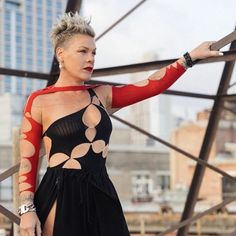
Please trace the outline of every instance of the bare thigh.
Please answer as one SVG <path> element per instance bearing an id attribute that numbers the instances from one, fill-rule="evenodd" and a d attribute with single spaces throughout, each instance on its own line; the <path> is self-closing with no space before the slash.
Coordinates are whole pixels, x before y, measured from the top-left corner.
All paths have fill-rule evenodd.
<path id="1" fill-rule="evenodd" d="M 53 236 L 53 230 L 55 218 L 56 208 L 56 199 L 48 215 L 43 228 L 42 231 L 42 236 Z"/>

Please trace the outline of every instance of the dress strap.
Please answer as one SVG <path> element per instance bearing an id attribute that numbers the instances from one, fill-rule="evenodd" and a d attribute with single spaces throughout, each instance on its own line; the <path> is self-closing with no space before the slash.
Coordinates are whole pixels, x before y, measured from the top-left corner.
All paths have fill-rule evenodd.
<path id="1" fill-rule="evenodd" d="M 104 108 L 103 104 L 102 103 L 99 98 L 95 92 L 92 88 L 88 88 L 88 91 L 90 95 L 91 101 L 92 104 L 93 100 L 94 95 L 98 100 L 99 102 L 99 106 L 100 106 Z"/>

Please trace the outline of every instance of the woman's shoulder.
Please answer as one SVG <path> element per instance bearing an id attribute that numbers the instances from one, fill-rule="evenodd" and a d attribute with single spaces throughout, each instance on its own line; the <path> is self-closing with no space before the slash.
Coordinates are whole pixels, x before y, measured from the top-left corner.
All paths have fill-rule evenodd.
<path id="1" fill-rule="evenodd" d="M 51 88 L 47 87 L 44 87 L 46 88 L 36 90 L 31 92 L 28 96 L 27 99 L 25 107 L 25 112 L 30 111 L 32 107 L 32 106 L 37 107 L 41 107 L 41 95 L 47 94 L 47 91 Z"/>
<path id="2" fill-rule="evenodd" d="M 48 86 L 44 88 L 33 91 L 28 95 L 28 101 L 29 101 L 33 102 L 37 97 L 37 100 L 40 100 L 40 96 L 41 98 L 43 94 L 44 95 L 55 92 L 55 89 L 52 88 L 54 88 L 52 84 L 51 86 Z"/>
<path id="3" fill-rule="evenodd" d="M 68 91 L 81 90 L 86 90 L 90 88 L 97 90 L 104 90 L 105 87 L 106 89 L 106 85 L 100 84 L 89 84 L 91 85 L 75 86 L 57 87 L 53 86 L 55 85 L 48 86 L 44 88 L 37 90 L 34 91 L 28 96 L 27 103 L 30 103 L 30 106 L 32 106 L 33 102 L 37 105 L 41 105 L 39 104 L 45 100 L 41 99 L 44 97 L 47 97 L 47 95 L 58 92 Z"/>

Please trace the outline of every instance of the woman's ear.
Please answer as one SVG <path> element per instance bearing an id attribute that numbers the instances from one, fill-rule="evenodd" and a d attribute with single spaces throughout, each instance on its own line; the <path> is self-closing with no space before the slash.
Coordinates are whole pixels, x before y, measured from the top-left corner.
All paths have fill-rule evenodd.
<path id="1" fill-rule="evenodd" d="M 63 53 L 64 51 L 62 47 L 57 47 L 55 52 L 57 60 L 60 62 L 60 61 L 63 62 Z"/>

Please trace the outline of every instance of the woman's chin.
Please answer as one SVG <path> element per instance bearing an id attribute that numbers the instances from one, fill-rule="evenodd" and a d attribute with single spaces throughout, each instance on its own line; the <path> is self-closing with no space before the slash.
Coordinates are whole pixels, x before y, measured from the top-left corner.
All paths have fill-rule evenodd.
<path id="1" fill-rule="evenodd" d="M 76 79 L 83 82 L 87 82 L 91 80 L 91 75 L 81 75 L 77 76 L 79 75 L 75 76 L 78 77 Z"/>
<path id="2" fill-rule="evenodd" d="M 87 82 L 91 80 L 91 76 L 89 77 L 81 79 L 83 80 L 83 82 Z"/>

